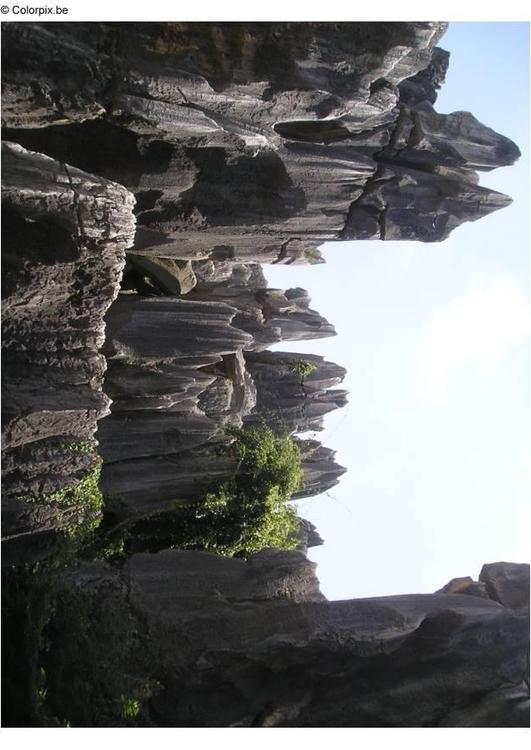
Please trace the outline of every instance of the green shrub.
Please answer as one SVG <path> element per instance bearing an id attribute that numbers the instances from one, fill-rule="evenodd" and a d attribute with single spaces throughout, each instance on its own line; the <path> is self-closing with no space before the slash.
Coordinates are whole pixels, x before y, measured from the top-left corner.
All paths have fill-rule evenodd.
<path id="1" fill-rule="evenodd" d="M 291 360 L 286 363 L 289 371 L 299 376 L 301 381 L 301 386 L 303 383 L 305 378 L 309 375 L 316 370 L 316 365 L 306 360 L 297 359 L 299 360 Z"/>
<path id="2" fill-rule="evenodd" d="M 279 437 L 269 427 L 253 427 L 243 428 L 228 428 L 227 433 L 235 439 L 226 449 L 238 462 L 234 475 L 195 503 L 178 506 L 173 512 L 159 514 L 139 522 L 131 531 L 130 540 L 126 547 L 130 551 L 156 551 L 170 546 L 185 549 L 201 549 L 227 556 L 247 556 L 266 547 L 292 549 L 297 546 L 299 526 L 295 508 L 286 504 L 302 483 L 303 473 L 300 452 L 296 443 L 291 437 Z"/>
<path id="3" fill-rule="evenodd" d="M 48 493 L 30 493 L 20 496 L 21 500 L 30 503 L 51 506 L 56 509 L 59 522 L 65 534 L 72 540 L 79 540 L 96 529 L 101 522 L 102 514 L 103 497 L 99 488 L 99 483 L 101 468 L 101 459 L 96 455 L 96 464 L 94 468 L 84 473 L 80 479 L 60 490 Z"/>
<path id="4" fill-rule="evenodd" d="M 59 447 L 62 449 L 67 450 L 78 453 L 94 453 L 94 444 L 88 441 L 78 441 L 76 442 L 65 442 L 60 444 Z"/>

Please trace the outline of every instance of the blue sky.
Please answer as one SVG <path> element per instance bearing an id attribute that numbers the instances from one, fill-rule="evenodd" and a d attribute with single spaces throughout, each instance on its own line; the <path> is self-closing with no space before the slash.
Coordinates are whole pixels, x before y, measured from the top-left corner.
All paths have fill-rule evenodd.
<path id="1" fill-rule="evenodd" d="M 451 52 L 449 73 L 436 106 L 441 113 L 467 109 L 485 124 L 516 141 L 523 154 L 517 165 L 482 175 L 481 183 L 514 197 L 512 206 L 457 229 L 447 241 L 438 244 L 365 242 L 330 243 L 323 248 L 328 264 L 311 267 L 264 267 L 271 287 L 303 286 L 311 292 L 312 305 L 336 325 L 337 338 L 277 347 L 292 351 L 315 352 L 348 368 L 349 406 L 328 416 L 318 439 L 337 451 L 337 458 L 349 471 L 328 494 L 300 502 L 300 512 L 316 524 L 326 544 L 309 552 L 317 564 L 323 592 L 331 599 L 433 591 L 457 575 L 477 575 L 483 563 L 502 560 L 528 561 L 530 428 L 529 423 L 529 318 L 527 305 L 529 278 L 529 25 L 524 23 L 452 23 L 439 45 Z"/>

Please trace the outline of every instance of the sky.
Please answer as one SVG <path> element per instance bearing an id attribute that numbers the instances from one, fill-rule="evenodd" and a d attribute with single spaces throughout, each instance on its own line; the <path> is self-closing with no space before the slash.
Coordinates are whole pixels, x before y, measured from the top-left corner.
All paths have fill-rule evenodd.
<path id="1" fill-rule="evenodd" d="M 324 594 L 333 599 L 435 591 L 455 576 L 477 577 L 483 564 L 500 560 L 529 562 L 530 433 L 529 414 L 529 23 L 474 23 L 454 22 L 438 44 L 451 53 L 449 71 L 436 103 L 437 112 L 470 111 L 482 122 L 515 141 L 523 154 L 516 165 L 481 174 L 481 184 L 511 195 L 514 204 L 481 220 L 460 226 L 443 243 L 393 242 L 329 242 L 321 248 L 328 264 L 313 266 L 264 266 L 271 287 L 302 286 L 310 291 L 312 306 L 336 326 L 337 337 L 318 341 L 283 343 L 277 349 L 320 354 L 348 369 L 343 386 L 349 391 L 349 405 L 325 417 L 325 430 L 315 435 L 323 444 L 337 451 L 336 460 L 348 469 L 338 485 L 325 494 L 299 502 L 299 514 L 313 522 L 326 543 L 310 550 Z"/>

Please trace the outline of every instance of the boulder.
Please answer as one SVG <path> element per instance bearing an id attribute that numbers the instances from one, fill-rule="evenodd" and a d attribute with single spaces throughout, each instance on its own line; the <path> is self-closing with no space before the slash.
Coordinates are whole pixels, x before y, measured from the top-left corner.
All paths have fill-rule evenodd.
<path id="1" fill-rule="evenodd" d="M 529 564 L 521 563 L 498 562 L 484 565 L 478 578 L 485 586 L 490 598 L 501 603 L 505 607 L 518 611 L 529 611 L 529 584 L 530 568 Z"/>

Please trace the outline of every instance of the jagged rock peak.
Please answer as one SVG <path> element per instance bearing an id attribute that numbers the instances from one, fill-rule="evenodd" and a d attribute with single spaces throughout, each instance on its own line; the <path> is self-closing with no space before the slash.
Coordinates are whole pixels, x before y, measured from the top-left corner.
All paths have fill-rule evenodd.
<path id="1" fill-rule="evenodd" d="M 136 194 L 138 225 L 134 253 L 159 259 L 252 261 L 288 263 L 321 261 L 317 248 L 325 240 L 378 238 L 441 241 L 461 222 L 474 220 L 507 204 L 508 198 L 475 185 L 475 170 L 513 163 L 519 152 L 513 143 L 481 125 L 465 112 L 438 116 L 431 107 L 448 63 L 444 52 L 434 48 L 447 26 L 442 23 L 374 23 L 303 23 L 8 24 L 4 31 L 4 122 L 12 139 L 60 160 L 120 182 Z M 193 283 L 186 272 L 185 289 Z"/>
<path id="2" fill-rule="evenodd" d="M 253 351 L 245 353 L 247 367 L 257 387 L 256 405 L 250 415 L 245 418 L 245 422 L 265 422 L 278 429 L 299 432 L 318 431 L 322 429 L 324 415 L 337 408 L 343 407 L 347 402 L 347 392 L 334 387 L 341 383 L 346 373 L 345 369 L 334 363 L 326 361 L 322 356 L 287 352 Z M 315 369 L 303 378 L 293 371 L 293 365 L 301 361 L 312 365 Z"/>
<path id="3" fill-rule="evenodd" d="M 303 486 L 293 495 L 293 499 L 301 499 L 321 494 L 326 492 L 339 483 L 339 477 L 346 473 L 346 468 L 338 464 L 335 460 L 335 451 L 322 445 L 314 439 L 296 439 L 301 452 L 304 475 Z"/>
<path id="4" fill-rule="evenodd" d="M 253 350 L 261 349 L 270 344 L 281 341 L 317 339 L 336 335 L 335 328 L 316 311 L 310 308 L 310 297 L 306 290 L 299 288 L 284 290 L 269 288 L 260 266 L 256 264 L 242 264 L 232 263 L 230 276 L 224 272 L 223 263 L 220 274 L 209 276 L 206 282 L 199 277 L 196 286 L 187 298 L 195 300 L 210 301 L 217 300 L 225 302 L 238 310 L 232 323 L 253 336 Z"/>
<path id="5" fill-rule="evenodd" d="M 429 65 L 418 73 L 405 79 L 399 84 L 400 100 L 401 104 L 411 107 L 419 106 L 424 108 L 428 105 L 434 105 L 437 98 L 438 90 L 445 82 L 450 60 L 450 54 L 446 51 L 438 47 L 434 47 Z"/>

